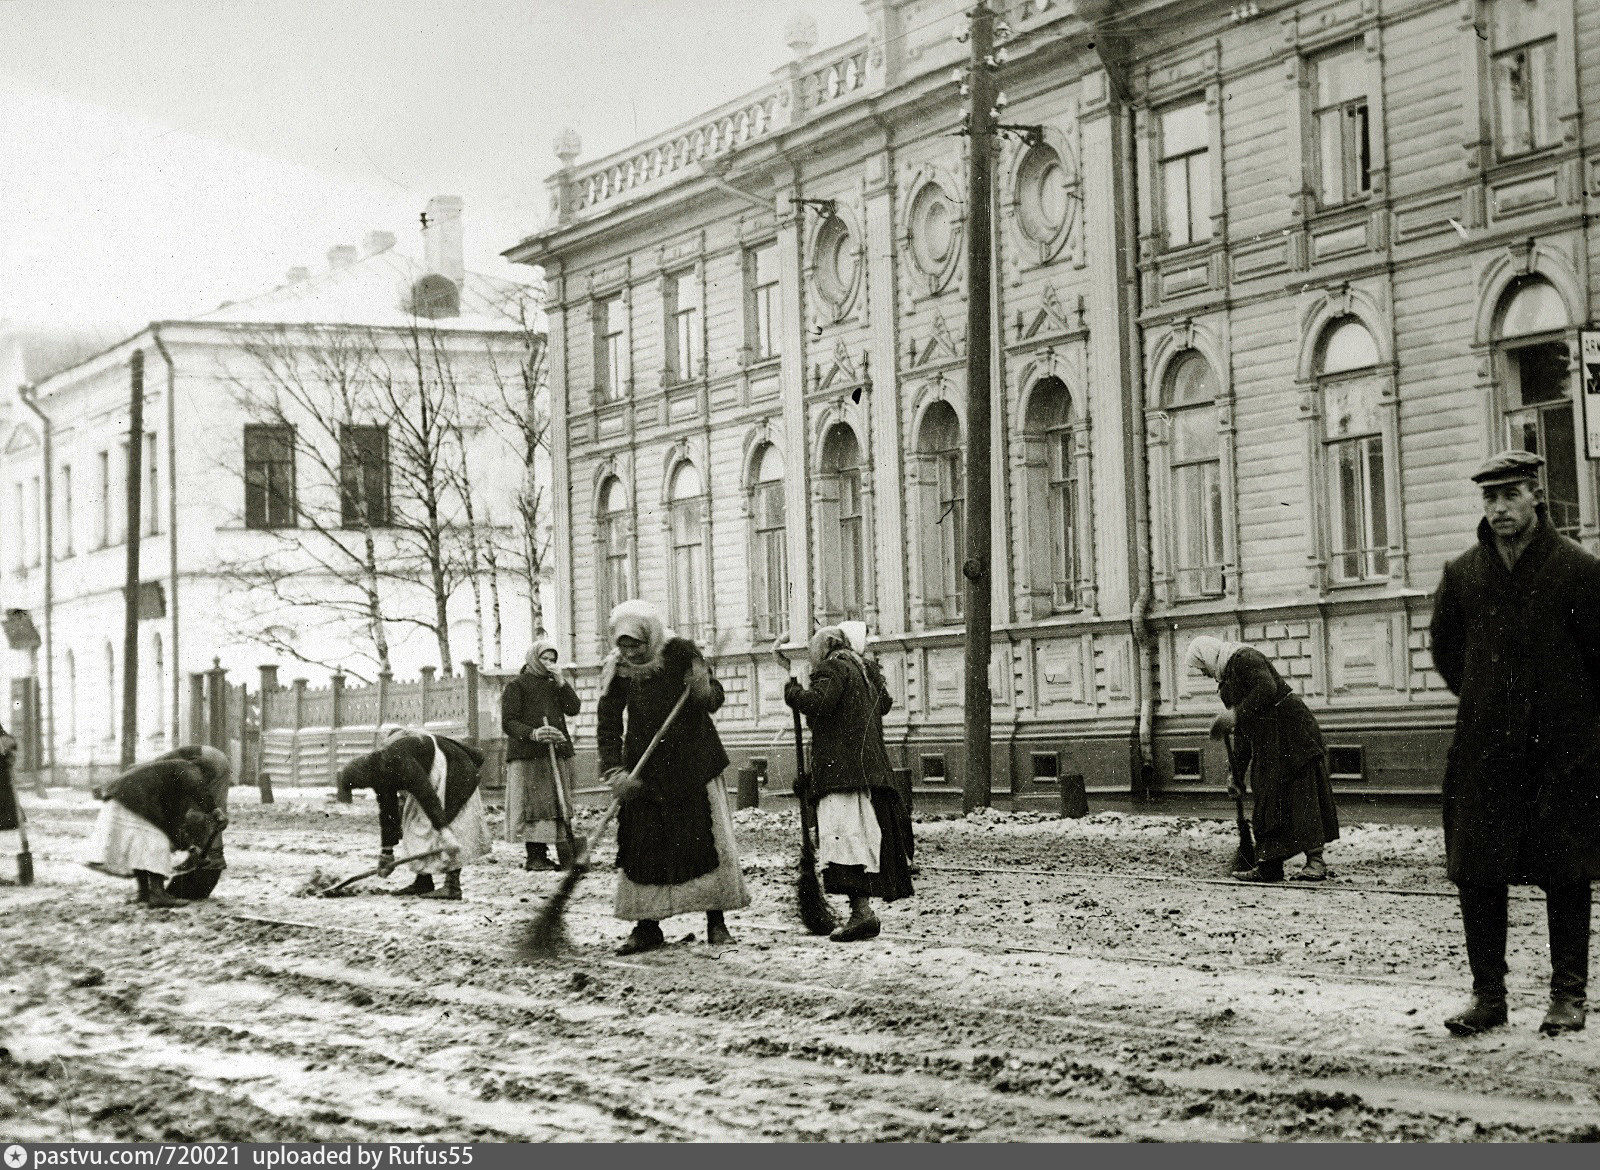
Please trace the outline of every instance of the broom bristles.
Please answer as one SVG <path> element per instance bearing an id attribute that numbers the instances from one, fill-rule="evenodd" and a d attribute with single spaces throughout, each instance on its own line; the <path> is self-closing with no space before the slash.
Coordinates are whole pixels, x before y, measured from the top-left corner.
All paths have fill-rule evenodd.
<path id="1" fill-rule="evenodd" d="M 582 877 L 588 872 L 587 864 L 569 869 L 556 889 L 529 925 L 519 948 L 525 955 L 535 958 L 551 958 L 559 954 L 566 941 L 564 922 L 564 911 Z"/>
<path id="2" fill-rule="evenodd" d="M 830 934 L 835 928 L 836 922 L 828 906 L 812 861 L 803 858 L 797 894 L 800 916 L 804 925 L 809 932 L 816 935 Z"/>

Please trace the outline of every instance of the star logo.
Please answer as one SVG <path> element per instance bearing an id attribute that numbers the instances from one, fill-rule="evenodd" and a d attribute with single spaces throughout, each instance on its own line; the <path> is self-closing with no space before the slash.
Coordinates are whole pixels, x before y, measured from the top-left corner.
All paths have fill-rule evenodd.
<path id="1" fill-rule="evenodd" d="M 25 1148 L 19 1145 L 13 1144 L 6 1148 L 4 1155 L 5 1165 L 12 1170 L 20 1170 L 27 1162 L 27 1152 Z"/>

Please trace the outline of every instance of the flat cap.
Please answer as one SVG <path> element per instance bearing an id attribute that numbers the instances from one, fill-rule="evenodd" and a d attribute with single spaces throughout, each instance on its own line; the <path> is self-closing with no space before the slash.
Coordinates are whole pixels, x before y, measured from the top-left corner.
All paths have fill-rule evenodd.
<path id="1" fill-rule="evenodd" d="M 1538 479 L 1539 469 L 1546 462 L 1541 456 L 1523 449 L 1508 449 L 1489 458 L 1471 476 L 1472 481 L 1482 487 Z"/>

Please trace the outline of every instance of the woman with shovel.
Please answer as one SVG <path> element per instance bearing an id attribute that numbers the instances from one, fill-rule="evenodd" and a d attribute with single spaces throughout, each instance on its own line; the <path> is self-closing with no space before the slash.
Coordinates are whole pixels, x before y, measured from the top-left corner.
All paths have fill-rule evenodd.
<path id="1" fill-rule="evenodd" d="M 506 740 L 506 840 L 526 845 L 525 870 L 546 871 L 559 868 L 549 857 L 548 846 L 556 843 L 559 854 L 571 827 L 564 813 L 573 807 L 573 751 L 565 717 L 578 715 L 581 704 L 573 685 L 557 667 L 558 650 L 545 639 L 537 639 L 528 653 L 524 668 L 502 691 L 502 727 Z M 556 773 L 552 770 L 552 747 Z M 564 859 L 560 869 L 571 863 Z"/>
<path id="2" fill-rule="evenodd" d="M 721 774 L 729 762 L 710 717 L 724 703 L 724 692 L 693 641 L 671 635 L 653 606 L 634 599 L 617 606 L 609 617 L 613 649 L 602 669 L 597 710 L 597 737 L 601 770 L 620 807 L 617 820 L 617 883 L 614 914 L 636 925 L 618 953 L 635 954 L 665 945 L 660 921 L 679 914 L 705 912 L 708 944 L 725 945 L 735 942 L 725 925 L 724 912 L 747 907 L 751 901 L 742 876 Z M 629 776 L 687 688 L 688 699 L 637 778 Z"/>
<path id="3" fill-rule="evenodd" d="M 116 877 L 133 877 L 137 884 L 136 902 L 154 908 L 178 907 L 189 903 L 167 891 L 165 882 L 177 872 L 174 855 L 187 850 L 187 865 L 198 861 L 202 843 L 212 830 L 226 827 L 226 817 L 214 800 L 209 779 L 196 764 L 184 759 L 162 759 L 135 766 L 104 789 L 102 808 L 86 848 L 85 865 Z"/>
<path id="4" fill-rule="evenodd" d="M 848 922 L 830 935 L 835 942 L 874 939 L 882 926 L 871 906 L 872 897 L 891 902 L 913 895 L 908 863 L 911 832 L 910 818 L 894 779 L 883 736 L 882 719 L 893 703 L 880 677 L 853 647 L 841 627 L 828 627 L 816 633 L 809 646 L 811 668 L 809 688 L 792 678 L 785 684 L 784 702 L 807 717 L 812 733 L 811 770 L 806 784 L 796 793 L 802 801 L 815 801 L 820 861 L 824 864 L 823 885 L 827 893 L 848 896 L 851 912 Z"/>
<path id="5" fill-rule="evenodd" d="M 395 847 L 399 844 L 407 857 L 442 849 L 444 853 L 423 857 L 409 863 L 416 875 L 412 884 L 393 893 L 445 900 L 461 900 L 460 872 L 463 865 L 487 856 L 492 850 L 478 778 L 484 755 L 470 745 L 413 728 L 389 728 L 383 747 L 346 765 L 338 779 L 342 789 L 372 788 L 377 799 L 381 838 L 378 874 L 385 877 L 396 868 Z M 437 890 L 434 877 L 443 875 L 445 885 Z"/>
<path id="6" fill-rule="evenodd" d="M 1242 777 L 1248 765 L 1254 797 L 1253 818 L 1256 866 L 1233 875 L 1243 882 L 1276 882 L 1284 880 L 1284 860 L 1302 852 L 1306 860 L 1294 880 L 1323 881 L 1328 873 L 1323 857 L 1324 844 L 1339 839 L 1339 825 L 1328 776 L 1325 744 L 1315 717 L 1262 653 L 1246 645 L 1200 635 L 1189 646 L 1185 663 L 1216 681 L 1225 710 L 1217 716 L 1210 731 L 1214 739 L 1234 734 L 1234 775 Z"/>

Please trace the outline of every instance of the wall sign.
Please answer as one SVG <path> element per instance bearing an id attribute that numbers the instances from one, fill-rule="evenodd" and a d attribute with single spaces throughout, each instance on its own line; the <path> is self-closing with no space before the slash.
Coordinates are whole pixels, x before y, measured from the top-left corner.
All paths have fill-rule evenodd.
<path id="1" fill-rule="evenodd" d="M 1581 395 L 1586 442 L 1586 456 L 1592 460 L 1600 459 L 1600 331 L 1586 330 L 1580 333 L 1582 383 Z"/>

